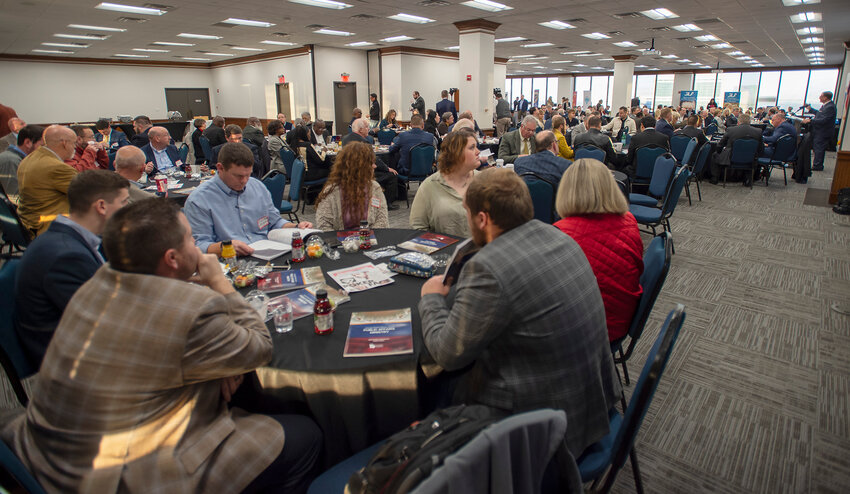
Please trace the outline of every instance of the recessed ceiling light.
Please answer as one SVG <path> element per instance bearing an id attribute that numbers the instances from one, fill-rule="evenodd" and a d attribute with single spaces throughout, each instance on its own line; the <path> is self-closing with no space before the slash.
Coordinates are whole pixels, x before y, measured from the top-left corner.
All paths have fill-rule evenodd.
<path id="1" fill-rule="evenodd" d="M 646 65 L 635 65 L 635 68 L 645 68 L 649 66 Z"/>
<path id="2" fill-rule="evenodd" d="M 574 29 L 575 26 L 565 22 L 557 20 L 550 21 L 537 23 L 542 26 L 554 29 L 562 30 L 569 29 Z"/>
<path id="3" fill-rule="evenodd" d="M 115 57 L 130 58 L 149 58 L 149 56 L 148 55 L 128 54 L 118 53 L 120 54 L 116 54 L 112 55 Z"/>
<path id="4" fill-rule="evenodd" d="M 692 61 L 689 59 L 683 58 L 685 59 L 681 59 L 675 61 L 678 63 L 687 63 Z"/>
<path id="5" fill-rule="evenodd" d="M 195 61 L 209 61 L 211 60 L 207 58 L 191 57 L 180 57 L 184 60 Z"/>
<path id="6" fill-rule="evenodd" d="M 362 41 L 358 42 L 354 42 L 346 44 L 345 46 L 354 47 L 358 47 L 374 45 L 375 44 L 371 42 Z"/>
<path id="7" fill-rule="evenodd" d="M 544 47 L 553 46 L 553 43 L 545 42 L 540 42 L 542 43 L 537 43 L 525 44 L 521 45 L 521 47 L 526 48 L 533 48 Z"/>
<path id="8" fill-rule="evenodd" d="M 599 56 L 602 54 L 600 53 L 585 53 L 583 54 L 577 54 L 576 57 L 590 57 Z"/>
<path id="9" fill-rule="evenodd" d="M 820 3 L 821 0 L 782 0 L 782 1 L 785 6 L 797 6 L 802 5 L 815 4 Z"/>
<path id="10" fill-rule="evenodd" d="M 30 51 L 32 52 L 39 53 L 62 54 L 74 54 L 74 52 L 73 51 L 65 50 L 61 50 L 39 49 L 34 49 Z"/>
<path id="11" fill-rule="evenodd" d="M 213 56 L 217 56 L 232 57 L 235 55 L 233 54 L 228 53 L 208 52 L 202 52 L 203 54 Z"/>
<path id="12" fill-rule="evenodd" d="M 508 37 L 506 38 L 499 38 L 494 40 L 494 42 L 498 43 L 507 42 L 525 41 L 527 38 L 521 37 Z"/>
<path id="13" fill-rule="evenodd" d="M 262 51 L 264 50 L 259 48 L 247 47 L 234 46 L 230 49 L 241 51 L 248 51 L 257 52 Z"/>
<path id="14" fill-rule="evenodd" d="M 695 66 L 701 66 L 703 65 L 699 62 L 693 62 L 695 63 L 691 63 L 688 65 Z"/>
<path id="15" fill-rule="evenodd" d="M 539 66 L 535 66 L 532 68 L 540 69 L 544 69 L 547 67 L 541 66 L 537 65 Z"/>
<path id="16" fill-rule="evenodd" d="M 678 58 L 678 56 L 673 54 L 669 54 L 667 55 L 662 55 L 661 59 L 662 58 L 667 59 L 673 59 Z"/>
<path id="17" fill-rule="evenodd" d="M 534 65 L 538 62 L 521 62 L 523 63 L 519 63 L 519 65 Z"/>
<path id="18" fill-rule="evenodd" d="M 804 50 L 806 52 L 823 52 L 825 48 L 821 47 L 809 47 Z"/>
<path id="19" fill-rule="evenodd" d="M 744 55 L 743 56 L 737 57 L 735 57 L 736 59 L 741 60 L 753 60 L 752 56 Z"/>
<path id="20" fill-rule="evenodd" d="M 446 50 L 459 50 L 459 45 L 454 45 L 456 46 L 445 47 Z"/>
<path id="21" fill-rule="evenodd" d="M 105 40 L 110 37 L 107 35 L 80 35 L 59 33 L 52 36 L 56 37 L 70 39 L 96 40 L 99 41 Z"/>
<path id="22" fill-rule="evenodd" d="M 491 12 L 497 12 L 507 10 L 511 10 L 514 8 L 509 6 L 496 2 L 488 0 L 471 0 L 467 1 L 461 2 L 461 5 L 465 5 L 471 7 Z"/>
<path id="23" fill-rule="evenodd" d="M 659 8 L 655 9 L 641 11 L 640 13 L 649 18 L 655 20 L 667 19 L 671 18 L 675 18 L 679 17 L 678 15 L 665 8 Z"/>
<path id="24" fill-rule="evenodd" d="M 586 51 L 577 51 L 565 52 L 561 52 L 562 55 L 576 55 L 589 53 L 591 52 L 584 50 Z"/>
<path id="25" fill-rule="evenodd" d="M 402 13 L 387 17 L 387 18 L 400 21 L 412 23 L 423 24 L 434 22 L 436 20 L 425 17 Z"/>
<path id="26" fill-rule="evenodd" d="M 91 46 L 87 44 L 60 43 L 46 42 L 42 42 L 41 45 L 48 46 L 67 48 L 87 48 Z"/>
<path id="27" fill-rule="evenodd" d="M 326 28 L 322 28 L 317 30 L 313 31 L 314 33 L 338 36 L 353 36 L 355 33 L 344 31 L 334 30 Z"/>
<path id="28" fill-rule="evenodd" d="M 95 31 L 114 32 L 124 32 L 128 30 L 119 28 L 106 27 L 89 25 L 70 24 L 66 27 L 77 29 L 91 30 Z"/>
<path id="29" fill-rule="evenodd" d="M 822 17 L 821 13 L 813 12 L 805 12 L 789 16 L 792 23 L 814 22 L 818 22 L 822 20 Z"/>
<path id="30" fill-rule="evenodd" d="M 146 15 L 155 15 L 159 16 L 165 14 L 167 11 L 154 8 L 141 7 L 119 4 L 103 2 L 94 7 L 97 9 Z"/>
<path id="31" fill-rule="evenodd" d="M 331 9 L 335 9 L 339 10 L 352 7 L 351 5 L 341 2 L 330 0 L 289 0 L 290 2 L 310 6 L 326 8 Z"/>
<path id="32" fill-rule="evenodd" d="M 805 27 L 796 30 L 797 35 L 808 35 L 821 34 L 823 33 L 823 29 L 819 27 L 813 26 Z"/>
<path id="33" fill-rule="evenodd" d="M 582 64 L 574 64 L 575 67 L 585 67 L 588 65 Z"/>
<path id="34" fill-rule="evenodd" d="M 733 57 L 738 56 L 744 55 L 744 52 L 740 51 L 734 51 L 730 52 L 727 52 L 726 54 Z"/>
<path id="35" fill-rule="evenodd" d="M 167 53 L 171 51 L 169 50 L 161 49 L 157 49 L 137 48 L 133 48 L 132 51 L 146 52 L 155 53 Z"/>
<path id="36" fill-rule="evenodd" d="M 810 37 L 806 38 L 800 39 L 801 44 L 806 44 L 821 43 L 824 41 L 823 38 L 819 37 Z"/>
<path id="37" fill-rule="evenodd" d="M 177 35 L 178 37 L 187 38 L 199 39 L 210 40 L 214 40 L 221 39 L 221 36 L 209 35 L 198 34 L 188 33 L 181 33 Z"/>
<path id="38" fill-rule="evenodd" d="M 695 36 L 694 39 L 695 39 L 702 42 L 714 41 L 718 41 L 720 39 L 715 36 L 710 34 L 706 34 L 708 35 Z"/>
<path id="39" fill-rule="evenodd" d="M 597 32 L 593 32 L 593 33 L 582 34 L 581 36 L 591 39 L 599 40 L 600 39 L 607 39 L 611 37 L 607 35 L 606 34 Z"/>
<path id="40" fill-rule="evenodd" d="M 547 59 L 550 57 L 546 56 L 535 56 L 537 57 L 533 57 L 527 58 L 530 60 L 534 60 Z"/>
<path id="41" fill-rule="evenodd" d="M 689 32 L 703 30 L 697 26 L 697 25 L 690 23 L 686 24 L 674 26 L 672 28 L 678 31 L 683 32 Z"/>
<path id="42" fill-rule="evenodd" d="M 573 63 L 573 61 L 569 60 L 562 60 L 558 61 L 553 61 L 549 63 L 556 64 L 569 63 Z"/>
<path id="43" fill-rule="evenodd" d="M 732 45 L 724 42 L 724 43 L 713 44 L 709 46 L 714 49 L 725 49 L 732 48 Z"/>
<path id="44" fill-rule="evenodd" d="M 410 40 L 415 38 L 408 36 L 404 35 L 399 36 L 390 37 L 386 38 L 380 40 L 383 42 L 397 42 Z"/>
<path id="45" fill-rule="evenodd" d="M 623 41 L 619 42 L 614 42 L 613 44 L 620 47 L 633 47 L 637 46 L 637 44 L 629 41 Z"/>
<path id="46" fill-rule="evenodd" d="M 597 61 L 614 61 L 614 59 L 612 58 L 599 58 L 601 59 L 597 59 Z"/>
<path id="47" fill-rule="evenodd" d="M 276 24 L 264 21 L 249 20 L 237 18 L 228 18 L 220 23 L 228 24 L 244 26 L 253 27 L 271 27 Z"/>
<path id="48" fill-rule="evenodd" d="M 195 44 L 193 43 L 170 42 L 165 42 L 157 41 L 157 42 L 150 43 L 154 45 L 167 46 L 173 46 L 188 47 L 195 46 Z"/>
<path id="49" fill-rule="evenodd" d="M 268 40 L 264 40 L 259 43 L 261 44 L 265 44 L 283 46 L 293 46 L 297 43 L 281 41 Z"/>
<path id="50" fill-rule="evenodd" d="M 755 60 L 747 60 L 743 62 L 747 64 L 758 64 L 759 62 Z"/>

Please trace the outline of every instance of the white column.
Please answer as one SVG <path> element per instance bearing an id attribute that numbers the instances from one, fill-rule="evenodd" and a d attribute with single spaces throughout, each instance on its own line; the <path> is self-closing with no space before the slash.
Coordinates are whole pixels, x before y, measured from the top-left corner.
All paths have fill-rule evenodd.
<path id="1" fill-rule="evenodd" d="M 694 73 L 675 73 L 672 90 L 672 106 L 678 107 L 680 100 L 680 91 L 689 91 L 693 88 Z M 655 103 L 653 107 L 657 107 L 657 103 Z M 706 95 L 697 95 L 703 97 Z"/>
<path id="2" fill-rule="evenodd" d="M 634 92 L 633 84 L 634 68 L 635 66 L 634 61 L 637 57 L 633 55 L 616 55 L 612 57 L 615 59 L 614 69 L 612 94 L 610 100 L 613 114 L 619 107 L 623 106 L 627 108 L 631 108 L 631 102 Z"/>
<path id="3" fill-rule="evenodd" d="M 410 115 L 403 112 L 409 108 L 409 103 L 403 104 L 410 98 L 404 98 L 402 80 L 402 55 L 398 53 L 384 54 L 379 51 L 381 60 L 380 65 L 381 70 L 380 75 L 381 87 L 381 91 L 378 92 L 380 97 L 382 118 L 391 109 L 397 110 L 397 120 L 405 119 L 404 115 Z"/>
<path id="4" fill-rule="evenodd" d="M 482 130 L 493 128 L 493 113 L 494 105 L 493 88 L 500 87 L 503 83 L 494 80 L 494 33 L 500 24 L 482 19 L 454 22 L 459 31 L 459 75 L 460 105 L 459 112 L 469 110 Z"/>

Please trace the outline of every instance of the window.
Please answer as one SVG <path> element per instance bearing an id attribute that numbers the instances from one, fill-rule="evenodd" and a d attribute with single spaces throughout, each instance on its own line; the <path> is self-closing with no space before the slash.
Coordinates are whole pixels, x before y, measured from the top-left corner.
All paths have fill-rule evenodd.
<path id="1" fill-rule="evenodd" d="M 723 105 L 725 101 L 725 92 L 736 92 L 740 91 L 740 85 L 741 73 L 737 72 L 725 72 L 721 74 L 718 74 L 716 87 L 714 96 L 719 105 Z M 746 109 L 741 102 L 739 105 Z"/>
<path id="2" fill-rule="evenodd" d="M 780 71 L 772 71 L 768 72 L 762 72 L 757 101 L 757 107 L 766 107 L 776 106 L 780 75 Z"/>
<path id="3" fill-rule="evenodd" d="M 559 104 L 558 91 L 558 77 L 549 77 L 547 81 L 547 86 L 546 95 L 547 101 L 550 97 L 555 105 Z"/>
<path id="4" fill-rule="evenodd" d="M 743 72 L 741 76 L 740 90 L 741 94 L 741 107 L 747 108 L 752 107 L 757 108 L 756 101 L 761 72 Z"/>
<path id="5" fill-rule="evenodd" d="M 779 88 L 777 106 L 781 108 L 786 108 L 791 106 L 795 109 L 803 104 L 806 96 L 806 90 L 809 78 L 809 70 L 798 70 L 796 71 L 783 71 L 782 74 L 781 84 Z"/>
<path id="6" fill-rule="evenodd" d="M 591 86 L 591 77 L 587 76 L 580 76 L 575 78 L 575 89 L 577 96 L 576 105 L 585 108 L 591 105 L 591 96 L 590 92 Z"/>
<path id="7" fill-rule="evenodd" d="M 613 109 L 614 102 L 613 89 L 614 77 L 609 75 L 608 80 L 608 84 L 607 93 L 608 97 L 607 102 L 607 106 L 611 106 L 614 113 L 616 113 L 616 109 Z M 627 101 L 625 102 L 625 106 L 629 106 L 629 102 L 631 98 L 629 97 Z"/>
<path id="8" fill-rule="evenodd" d="M 532 91 L 532 78 L 522 78 L 522 82 L 520 94 L 524 96 L 524 98 L 530 102 L 532 99 L 533 94 Z"/>
<path id="9" fill-rule="evenodd" d="M 539 107 L 545 102 L 546 86 L 546 78 L 533 77 L 532 97 L 530 97 L 531 105 L 535 107 Z"/>
<path id="10" fill-rule="evenodd" d="M 702 73 L 700 74 L 695 74 L 694 79 L 693 90 L 697 90 L 697 108 L 701 106 L 706 107 L 715 94 L 716 78 L 716 74 L 711 73 L 707 74 Z M 722 100 L 716 100 L 719 107 L 722 107 Z"/>
<path id="11" fill-rule="evenodd" d="M 607 93 L 608 87 L 608 76 L 592 76 L 591 81 L 591 105 L 595 107 L 601 99 L 603 107 L 608 104 L 607 101 L 608 97 Z"/>
<path id="12" fill-rule="evenodd" d="M 653 112 L 657 105 L 655 102 L 655 94 L 656 76 L 652 74 L 650 75 L 638 75 L 636 80 L 635 91 L 636 96 L 640 99 L 641 106 L 648 106 Z"/>
<path id="13" fill-rule="evenodd" d="M 674 74 L 658 74 L 656 79 L 655 92 L 655 104 L 662 104 L 666 106 L 671 106 L 673 102 L 673 93 L 672 95 L 673 88 Z"/>
<path id="14" fill-rule="evenodd" d="M 805 102 L 811 105 L 814 109 L 818 109 L 821 104 L 819 100 L 820 94 L 824 91 L 832 91 L 834 96 L 833 99 L 836 99 L 836 85 L 838 77 L 838 69 L 821 69 L 819 70 L 812 70 L 808 83 L 808 89 Z M 794 107 L 796 111 L 797 106 Z"/>

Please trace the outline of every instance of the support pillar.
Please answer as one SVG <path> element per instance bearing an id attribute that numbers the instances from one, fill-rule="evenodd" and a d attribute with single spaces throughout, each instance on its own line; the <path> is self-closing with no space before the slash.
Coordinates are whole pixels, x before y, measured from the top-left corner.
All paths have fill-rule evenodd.
<path id="1" fill-rule="evenodd" d="M 494 80 L 494 34 L 500 24 L 482 19 L 454 22 L 459 32 L 459 79 L 460 101 L 459 112 L 469 110 L 482 130 L 493 128 L 493 115 L 494 105 L 493 89 L 503 83 L 496 84 Z"/>
<path id="2" fill-rule="evenodd" d="M 636 55 L 615 55 L 611 58 L 615 59 L 614 69 L 612 94 L 610 99 L 611 103 L 612 113 L 615 113 L 618 108 L 622 106 L 627 108 L 631 108 L 631 100 L 634 93 L 633 80 Z"/>

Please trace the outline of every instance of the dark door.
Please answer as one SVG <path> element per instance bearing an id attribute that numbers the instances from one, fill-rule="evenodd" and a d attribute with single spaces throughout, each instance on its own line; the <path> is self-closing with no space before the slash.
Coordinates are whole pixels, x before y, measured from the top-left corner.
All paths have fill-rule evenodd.
<path id="1" fill-rule="evenodd" d="M 210 109 L 209 90 L 206 88 L 165 88 L 167 111 L 179 111 L 185 119 L 192 119 L 198 116 L 211 116 Z"/>
<path id="2" fill-rule="evenodd" d="M 283 113 L 290 121 L 295 119 L 295 115 L 292 114 L 292 107 L 290 87 L 290 83 L 286 82 L 282 83 L 276 83 L 277 108 L 279 113 Z"/>
<path id="3" fill-rule="evenodd" d="M 333 82 L 334 92 L 334 101 L 336 130 L 335 135 L 344 135 L 348 133 L 348 125 L 353 116 L 353 110 L 357 107 L 356 86 L 356 82 Z M 367 108 L 366 113 L 369 113 Z"/>

